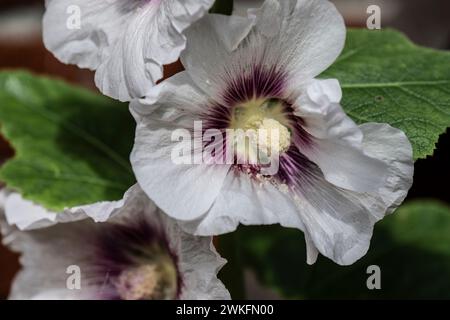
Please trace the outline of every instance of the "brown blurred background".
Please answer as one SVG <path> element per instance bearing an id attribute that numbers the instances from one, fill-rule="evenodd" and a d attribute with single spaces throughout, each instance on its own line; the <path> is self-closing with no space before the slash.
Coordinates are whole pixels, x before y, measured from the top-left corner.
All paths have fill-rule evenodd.
<path id="1" fill-rule="evenodd" d="M 41 74 L 56 76 L 91 89 L 96 90 L 94 85 L 92 72 L 61 64 L 44 48 L 41 36 L 41 20 L 44 9 L 44 0 L 0 0 L 0 69 L 13 69 L 18 68 L 25 69 Z M 414 42 L 426 46 L 443 49 L 450 49 L 450 0 L 333 0 L 344 17 L 348 26 L 358 27 L 365 27 L 367 16 L 366 10 L 369 5 L 380 5 L 382 18 L 382 27 L 394 27 L 406 33 Z M 419 161 L 416 165 L 415 182 L 409 197 L 434 197 L 450 203 L 448 192 L 445 188 L 440 188 L 438 181 L 450 181 L 450 174 L 447 167 L 450 162 L 450 140 L 447 134 L 440 139 L 439 148 L 434 157 Z M 0 245 L 0 300 L 7 297 L 12 278 L 19 267 L 17 256 Z M 246 7 L 257 6 L 262 0 L 235 0 L 236 8 L 236 13 L 241 14 L 245 12 Z M 0 164 L 13 154 L 7 143 L 0 138 Z M 264 293 L 252 292 L 253 297 L 267 297 Z M 166 70 L 168 74 L 173 73 L 178 67 L 174 66 Z"/>

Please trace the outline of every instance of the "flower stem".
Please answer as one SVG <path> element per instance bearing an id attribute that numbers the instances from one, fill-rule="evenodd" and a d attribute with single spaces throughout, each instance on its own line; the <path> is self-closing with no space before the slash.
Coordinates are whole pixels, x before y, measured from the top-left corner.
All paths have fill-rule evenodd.
<path id="1" fill-rule="evenodd" d="M 234 7 L 233 0 L 216 0 L 213 6 L 210 11 L 210 13 L 214 13 L 227 15 L 231 15 Z"/>

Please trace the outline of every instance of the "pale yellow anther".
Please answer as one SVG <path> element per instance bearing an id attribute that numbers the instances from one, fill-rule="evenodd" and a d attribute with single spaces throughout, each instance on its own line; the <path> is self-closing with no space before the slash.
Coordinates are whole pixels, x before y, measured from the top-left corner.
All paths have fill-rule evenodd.
<path id="1" fill-rule="evenodd" d="M 268 118 L 264 118 L 260 124 L 258 130 L 264 132 L 265 141 L 260 141 L 262 147 L 268 150 L 269 154 L 278 153 L 282 153 L 288 150 L 290 146 L 291 142 L 291 136 L 289 131 L 286 127 L 276 120 Z"/>
<path id="2" fill-rule="evenodd" d="M 276 153 L 280 154 L 287 151 L 291 144 L 291 134 L 287 126 L 288 120 L 285 114 L 282 101 L 275 99 L 252 99 L 235 107 L 235 111 L 231 120 L 230 127 L 233 129 L 243 130 L 248 133 L 253 132 L 253 134 L 248 134 L 249 137 L 254 136 L 253 143 L 257 143 L 260 151 L 266 152 L 267 157 Z M 242 151 L 246 146 L 244 145 L 237 149 L 241 153 L 245 152 L 248 158 L 252 158 L 256 157 L 255 152 L 256 148 L 250 148 L 250 150 Z"/>

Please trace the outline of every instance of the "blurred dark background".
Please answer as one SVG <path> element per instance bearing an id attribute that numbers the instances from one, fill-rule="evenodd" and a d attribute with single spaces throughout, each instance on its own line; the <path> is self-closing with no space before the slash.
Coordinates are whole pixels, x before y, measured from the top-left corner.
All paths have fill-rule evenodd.
<path id="1" fill-rule="evenodd" d="M 61 64 L 44 48 L 41 36 L 41 20 L 44 9 L 44 0 L 0 0 L 0 69 L 26 69 L 39 74 L 56 76 L 96 91 L 92 72 Z M 425 46 L 443 49 L 450 49 L 450 0 L 333 0 L 345 18 L 347 25 L 353 27 L 365 27 L 367 16 L 366 10 L 369 5 L 378 5 L 381 9 L 382 28 L 392 27 L 400 30 L 407 34 L 414 42 Z M 408 199 L 419 198 L 436 198 L 450 204 L 450 197 L 447 184 L 450 179 L 450 143 L 449 132 L 440 138 L 435 155 L 424 160 L 419 160 L 416 164 L 415 180 Z M 0 245 L 0 300 L 7 297 L 12 278 L 19 267 L 17 256 Z M 257 6 L 260 0 L 235 0 L 237 14 L 245 13 L 245 8 L 251 6 Z M 7 143 L 0 138 L 0 163 L 13 154 Z M 255 295 L 261 297 L 265 296 L 264 292 Z M 177 67 L 168 70 L 169 75 Z"/>

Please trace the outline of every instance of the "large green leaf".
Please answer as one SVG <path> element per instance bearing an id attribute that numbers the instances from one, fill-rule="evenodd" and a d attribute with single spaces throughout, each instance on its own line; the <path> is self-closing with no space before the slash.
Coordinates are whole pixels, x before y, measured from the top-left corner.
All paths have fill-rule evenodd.
<path id="1" fill-rule="evenodd" d="M 398 32 L 391 30 L 376 31 L 362 30 L 349 30 L 345 50 L 331 68 L 321 75 L 322 78 L 338 78 L 343 88 L 343 105 L 346 111 L 357 123 L 372 122 L 385 122 L 403 130 L 407 134 L 413 145 L 415 158 L 423 158 L 433 153 L 438 138 L 450 125 L 450 53 L 419 47 L 410 42 L 405 36 Z"/>
<path id="2" fill-rule="evenodd" d="M 307 266 L 305 262 L 305 246 L 301 232 L 273 226 L 253 228 L 241 228 L 239 232 L 241 255 L 245 265 L 253 270 L 258 276 L 262 283 L 288 298 L 450 298 L 450 208 L 436 201 L 416 201 L 403 205 L 395 214 L 386 218 L 376 226 L 370 250 L 366 256 L 352 266 L 342 267 L 321 256 L 314 266 Z M 367 267 L 371 265 L 378 265 L 381 270 L 381 290 L 369 290 L 366 285 L 368 276 Z"/>
<path id="3" fill-rule="evenodd" d="M 134 123 L 126 105 L 79 88 L 74 87 L 57 80 L 34 76 L 24 72 L 1 72 L 0 77 L 0 128 L 2 133 L 15 149 L 15 157 L 6 163 L 0 170 L 0 180 L 6 182 L 8 186 L 21 192 L 23 196 L 57 212 L 65 207 L 87 204 L 99 201 L 120 199 L 125 191 L 133 184 L 134 179 L 128 159 L 133 142 L 134 132 Z"/>

